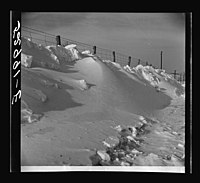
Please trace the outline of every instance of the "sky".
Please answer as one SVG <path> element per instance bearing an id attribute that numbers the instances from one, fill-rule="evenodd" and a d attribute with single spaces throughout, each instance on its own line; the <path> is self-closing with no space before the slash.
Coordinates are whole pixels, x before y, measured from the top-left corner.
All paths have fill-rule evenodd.
<path id="1" fill-rule="evenodd" d="M 175 70 L 178 72 L 185 72 L 185 18 L 183 13 L 89 13 L 85 13 L 47 12 L 27 12 L 22 14 L 22 25 L 28 27 L 36 29 L 56 35 L 60 35 L 69 39 L 101 47 L 107 49 L 114 50 L 123 54 L 138 58 L 147 61 L 153 65 L 160 67 L 160 55 L 162 49 L 163 53 L 163 68 L 168 72 L 172 72 Z"/>

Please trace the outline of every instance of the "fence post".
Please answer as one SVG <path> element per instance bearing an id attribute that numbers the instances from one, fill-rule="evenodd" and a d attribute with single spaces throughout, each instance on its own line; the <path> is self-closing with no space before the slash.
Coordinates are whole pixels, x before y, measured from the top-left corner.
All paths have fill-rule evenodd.
<path id="1" fill-rule="evenodd" d="M 61 40 L 60 35 L 57 35 L 56 38 L 57 45 L 61 45 Z"/>
<path id="2" fill-rule="evenodd" d="M 163 51 L 161 51 L 161 71 L 163 66 L 162 59 L 162 55 Z"/>
<path id="3" fill-rule="evenodd" d="M 140 59 L 138 59 L 138 65 L 140 65 Z"/>
<path id="4" fill-rule="evenodd" d="M 148 63 L 146 60 L 146 65 L 147 67 Z"/>
<path id="5" fill-rule="evenodd" d="M 176 70 L 174 70 L 174 79 L 176 79 Z"/>
<path id="6" fill-rule="evenodd" d="M 128 59 L 129 59 L 128 64 L 129 67 L 131 63 L 131 56 L 129 56 Z"/>
<path id="7" fill-rule="evenodd" d="M 116 61 L 115 52 L 114 50 L 113 52 L 113 62 L 115 62 Z"/>
<path id="8" fill-rule="evenodd" d="M 96 46 L 93 46 L 93 54 L 96 54 Z"/>

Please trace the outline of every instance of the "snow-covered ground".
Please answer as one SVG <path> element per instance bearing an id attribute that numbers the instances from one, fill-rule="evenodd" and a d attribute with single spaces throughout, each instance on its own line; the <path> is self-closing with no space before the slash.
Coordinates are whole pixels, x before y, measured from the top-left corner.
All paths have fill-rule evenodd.
<path id="1" fill-rule="evenodd" d="M 108 138 L 115 139 L 119 136 L 119 132 L 115 127 L 119 125 L 123 128 L 130 126 L 135 127 L 139 130 L 144 121 L 141 121 L 141 115 L 145 121 L 146 127 L 142 130 L 149 133 L 143 133 L 139 135 L 138 130 L 139 146 L 134 148 L 142 154 L 135 155 L 132 159 L 133 163 L 128 164 L 134 166 L 142 165 L 183 166 L 182 159 L 184 152 L 183 148 L 184 140 L 184 125 L 185 121 L 184 116 L 184 96 L 185 88 L 168 74 L 163 70 L 155 69 L 149 66 L 145 66 L 139 65 L 133 68 L 128 66 L 122 67 L 118 64 L 107 60 L 102 60 L 92 54 L 87 50 L 81 53 L 76 49 L 76 45 L 68 45 L 65 47 L 52 45 L 44 47 L 22 38 L 22 112 L 21 139 L 22 165 L 26 166 L 73 165 L 95 165 L 91 157 L 100 150 L 106 150 L 108 142 L 104 143 Z M 118 158 L 121 164 L 119 165 L 128 165 L 127 161 Z M 109 160 L 106 165 L 113 165 L 114 160 Z M 166 156 L 171 156 L 171 159 L 163 160 Z M 119 144 L 115 144 L 117 148 Z"/>

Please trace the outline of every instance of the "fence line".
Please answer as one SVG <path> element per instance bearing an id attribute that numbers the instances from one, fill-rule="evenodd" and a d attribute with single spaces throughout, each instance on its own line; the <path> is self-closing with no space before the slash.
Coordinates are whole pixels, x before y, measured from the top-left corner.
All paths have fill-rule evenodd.
<path id="1" fill-rule="evenodd" d="M 73 40 L 60 36 L 60 41 L 63 46 L 65 46 L 71 44 L 75 44 L 77 45 L 77 49 L 80 51 L 90 50 L 91 53 L 98 55 L 101 59 L 106 60 L 114 61 L 122 66 L 128 65 L 131 67 L 139 65 L 137 64 L 146 65 L 150 65 L 154 67 L 155 68 L 159 68 L 154 66 L 147 61 L 134 57 L 130 55 L 126 55 L 115 51 L 103 48 L 93 45 L 91 45 Z M 47 46 L 52 44 L 55 45 L 57 44 L 56 37 L 56 35 L 55 35 L 38 30 L 31 28 L 23 26 L 21 28 L 22 37 L 27 38 L 28 38 L 33 42 Z M 176 73 L 176 69 L 173 74 L 175 79 L 177 79 L 181 81 L 185 81 L 185 77 L 184 73 Z"/>
<path id="2" fill-rule="evenodd" d="M 185 82 L 185 73 L 184 72 L 182 73 L 177 73 L 175 69 L 173 73 L 169 73 L 173 75 L 174 79 L 178 80 L 180 82 Z"/>
<path id="3" fill-rule="evenodd" d="M 116 52 L 113 50 L 102 48 L 98 46 L 91 45 L 73 40 L 60 36 L 61 42 L 63 46 L 65 46 L 69 44 L 75 44 L 77 45 L 77 49 L 80 51 L 90 50 L 90 52 L 94 53 L 94 46 L 95 48 L 95 54 L 99 56 L 100 58 L 105 60 L 109 60 L 114 61 L 113 56 L 115 56 L 115 61 L 121 65 L 124 66 L 128 64 L 129 63 L 131 67 L 138 65 L 139 61 L 141 63 L 139 64 L 146 65 L 146 64 L 147 61 L 145 61 L 141 59 L 123 54 L 118 52 Z M 38 30 L 31 28 L 23 26 L 22 27 L 22 36 L 26 38 L 30 38 L 33 42 L 47 46 L 47 45 L 52 44 L 57 44 L 56 39 L 56 35 L 55 35 Z M 131 58 L 131 62 L 130 63 L 129 57 Z"/>

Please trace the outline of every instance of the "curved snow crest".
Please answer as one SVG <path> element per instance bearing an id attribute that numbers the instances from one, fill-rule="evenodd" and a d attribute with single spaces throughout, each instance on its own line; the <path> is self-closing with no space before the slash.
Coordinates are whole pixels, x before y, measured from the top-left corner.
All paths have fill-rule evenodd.
<path id="1" fill-rule="evenodd" d="M 94 55 L 89 51 L 91 50 L 87 50 L 80 52 L 84 55 L 86 55 L 94 57 Z"/>
<path id="2" fill-rule="evenodd" d="M 131 66 L 127 65 L 123 67 L 119 64 L 111 61 L 109 60 L 103 60 L 103 62 L 107 64 L 107 65 L 112 67 L 113 68 L 117 68 L 122 71 L 126 71 L 126 72 L 131 74 L 135 76 L 138 80 L 142 81 L 146 85 L 147 83 L 151 85 L 152 86 L 156 87 L 160 81 L 160 78 L 154 74 L 153 73 L 155 72 L 153 68 L 149 66 L 136 65 L 138 66 L 131 68 L 129 67 Z"/>
<path id="3" fill-rule="evenodd" d="M 113 68 L 117 68 L 121 70 L 125 70 L 123 68 L 119 63 L 113 62 L 109 60 L 102 60 L 103 62 L 104 63 Z"/>
<path id="4" fill-rule="evenodd" d="M 156 75 L 153 75 L 153 71 L 154 69 L 152 67 L 148 66 L 137 65 L 136 67 L 130 68 L 129 64 L 123 67 L 119 64 L 111 61 L 109 60 L 102 60 L 103 62 L 111 68 L 114 69 L 118 69 L 120 71 L 128 73 L 126 74 L 131 74 L 134 78 L 136 80 L 144 85 L 148 85 L 159 88 L 158 87 L 158 83 L 160 82 L 159 76 L 158 78 Z"/>
<path id="5" fill-rule="evenodd" d="M 78 45 L 72 44 L 65 46 L 65 50 L 66 49 L 70 51 L 72 55 L 72 59 L 80 59 L 79 54 L 79 52 L 76 47 Z"/>
<path id="6" fill-rule="evenodd" d="M 146 79 L 149 80 L 149 78 L 152 82 L 152 80 L 156 80 L 158 84 L 158 80 L 161 78 L 167 81 L 169 80 L 167 79 L 173 79 L 173 77 L 169 74 L 166 73 L 165 70 L 159 69 L 154 69 L 154 68 L 150 66 L 146 66 L 138 65 L 134 68 L 131 69 L 135 69 L 137 71 L 141 71 Z M 152 78 L 153 76 L 154 78 L 154 79 Z M 150 76 L 147 76 L 148 75 Z"/>
<path id="7" fill-rule="evenodd" d="M 55 47 L 54 45 L 49 45 L 51 46 L 47 46 L 45 47 L 50 53 L 51 58 L 57 62 L 59 64 L 60 63 L 57 57 L 52 51 L 50 48 L 52 47 L 56 48 Z"/>
<path id="8" fill-rule="evenodd" d="M 148 66 L 137 65 L 135 69 L 138 74 L 141 74 L 139 75 L 143 77 L 142 78 L 148 82 L 149 82 L 149 84 L 155 87 L 156 85 L 157 87 L 160 80 L 153 72 L 154 72 L 152 67 Z"/>
<path id="9" fill-rule="evenodd" d="M 68 58 L 68 61 L 73 61 L 80 59 L 79 52 L 76 48 L 76 45 L 75 45 L 71 44 L 73 45 L 68 45 L 64 47 L 60 46 L 50 45 L 45 47 L 50 53 L 51 57 L 58 63 L 59 63 L 59 57 L 67 58 L 70 57 L 70 60 Z"/>
<path id="10" fill-rule="evenodd" d="M 65 48 L 67 49 L 71 49 L 76 48 L 77 45 L 73 44 L 69 44 L 71 45 L 66 45 Z"/>
<path id="11" fill-rule="evenodd" d="M 52 60 L 54 60 L 56 64 L 61 65 L 66 63 L 67 62 L 71 62 L 82 59 L 86 57 L 96 57 L 88 50 L 86 50 L 81 53 L 77 48 L 77 45 L 73 44 L 67 45 L 66 46 L 54 45 L 43 46 L 43 45 L 32 42 L 29 38 L 26 38 L 22 37 L 23 49 L 28 51 L 29 52 L 30 50 L 39 51 L 45 56 L 50 56 Z"/>
<path id="12" fill-rule="evenodd" d="M 165 70 L 159 69 L 154 69 L 154 68 L 150 66 L 146 66 L 138 65 L 136 67 L 130 68 L 128 65 L 123 68 L 128 72 L 134 75 L 143 80 L 143 82 L 147 83 L 156 88 L 156 89 L 159 93 L 161 91 L 171 96 L 176 97 L 178 96 L 179 97 L 183 95 L 185 91 L 184 92 L 184 87 L 179 82 L 174 79 L 172 75 L 165 72 Z"/>

